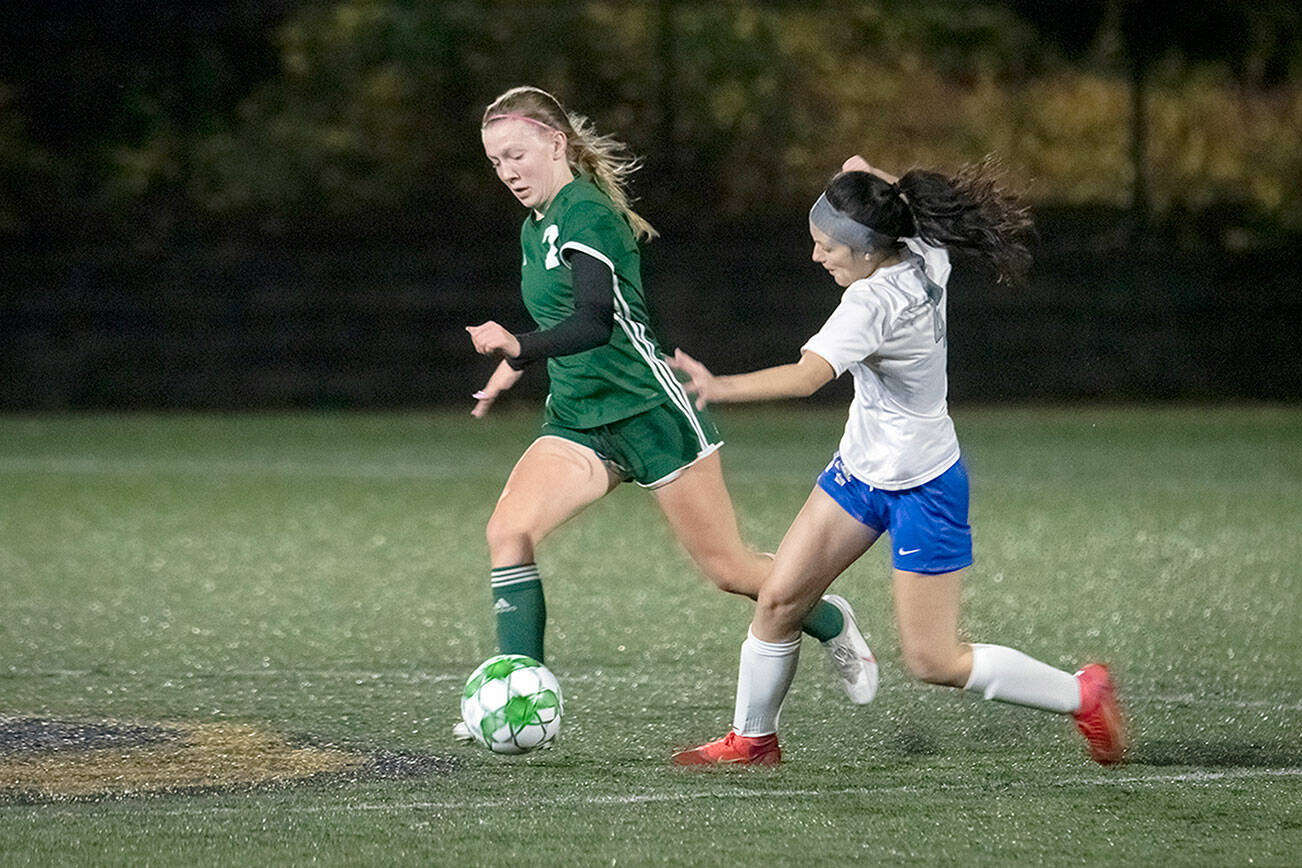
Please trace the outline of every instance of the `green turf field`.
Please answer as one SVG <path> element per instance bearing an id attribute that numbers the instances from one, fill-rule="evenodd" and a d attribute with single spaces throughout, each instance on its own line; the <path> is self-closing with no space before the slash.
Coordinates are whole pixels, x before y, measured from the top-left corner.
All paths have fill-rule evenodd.
<path id="1" fill-rule="evenodd" d="M 693 771 L 668 766 L 670 750 L 723 734 L 730 719 L 737 656 L 750 604 L 708 588 L 673 546 L 648 494 L 623 488 L 556 534 L 541 552 L 550 612 L 549 661 L 565 689 L 566 715 L 557 749 L 509 760 L 450 743 L 462 679 L 493 650 L 483 526 L 511 463 L 532 436 L 536 416 L 523 410 L 476 422 L 460 413 L 0 417 L 0 864 L 686 864 L 1063 863 L 1296 865 L 1302 852 L 1302 408 L 1156 409 L 1081 407 L 1066 409 L 956 409 L 955 418 L 971 472 L 977 560 L 968 588 L 965 627 L 973 638 L 1013 645 L 1066 669 L 1093 658 L 1114 663 L 1136 737 L 1131 763 L 1115 770 L 1093 766 L 1067 720 L 911 682 L 900 666 L 889 606 L 886 551 L 873 551 L 834 586 L 854 603 L 882 663 L 882 688 L 874 705 L 849 707 L 829 679 L 820 648 L 809 642 L 784 714 L 782 767 Z M 839 437 L 841 409 L 784 407 L 721 411 L 725 468 L 748 538 L 773 549 Z"/>

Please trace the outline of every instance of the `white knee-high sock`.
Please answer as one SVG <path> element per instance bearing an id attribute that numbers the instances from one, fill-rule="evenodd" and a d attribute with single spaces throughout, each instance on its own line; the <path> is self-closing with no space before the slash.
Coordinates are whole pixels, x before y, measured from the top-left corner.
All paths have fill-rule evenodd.
<path id="1" fill-rule="evenodd" d="M 1063 713 L 1071 713 L 1078 710 L 1080 702 L 1078 681 L 1072 675 L 1033 658 L 1019 651 L 1004 646 L 974 643 L 972 669 L 964 689 L 983 694 L 984 698 Z"/>
<path id="2" fill-rule="evenodd" d="M 733 728 L 739 735 L 756 736 L 772 734 L 777 731 L 780 709 L 797 669 L 800 638 L 787 642 L 768 642 L 758 639 L 749 631 L 741 651 Z"/>

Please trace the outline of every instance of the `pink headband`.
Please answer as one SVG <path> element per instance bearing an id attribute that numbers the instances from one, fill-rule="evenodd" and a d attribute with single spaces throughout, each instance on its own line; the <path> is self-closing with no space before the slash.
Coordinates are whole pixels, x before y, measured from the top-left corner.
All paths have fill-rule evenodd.
<path id="1" fill-rule="evenodd" d="M 521 120 L 538 125 L 549 131 L 556 132 L 561 131 L 544 122 L 536 119 L 519 113 L 503 113 L 493 115 L 489 117 L 484 121 L 483 126 L 487 126 L 491 122 L 499 120 Z"/>

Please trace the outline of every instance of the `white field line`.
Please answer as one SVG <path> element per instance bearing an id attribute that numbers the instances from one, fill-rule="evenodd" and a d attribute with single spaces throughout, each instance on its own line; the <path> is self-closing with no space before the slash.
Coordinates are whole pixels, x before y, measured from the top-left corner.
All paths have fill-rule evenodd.
<path id="1" fill-rule="evenodd" d="M 955 785 L 939 782 L 933 786 L 907 785 L 888 787 L 861 787 L 762 789 L 731 788 L 689 792 L 659 793 L 638 793 L 623 795 L 587 795 L 561 792 L 548 798 L 548 806 L 618 806 L 715 800 L 770 800 L 860 796 L 870 798 L 892 795 L 923 795 L 938 791 L 950 794 L 963 792 L 984 793 L 989 790 L 986 784 Z M 1164 786 L 1184 784 L 1206 786 L 1252 779 L 1302 778 L 1302 768 L 1287 767 L 1143 775 L 1073 777 L 1043 782 L 1054 787 L 1089 786 Z M 345 812 L 393 813 L 419 811 L 473 812 L 519 806 L 519 799 L 514 797 L 460 800 L 424 800 L 387 803 L 345 801 L 329 804 L 280 805 L 274 812 L 302 814 L 327 814 Z M 157 811 L 145 810 L 149 817 L 235 814 L 252 811 L 267 814 L 271 809 L 265 804 L 220 806 L 188 804 Z M 65 813 L 112 815 L 143 810 L 137 800 L 75 806 L 54 806 L 54 812 Z M 16 806 L 18 811 L 0 810 L 9 815 L 24 811 L 32 819 L 49 816 L 52 805 Z M 1015 783 L 1009 787 L 1028 789 L 1043 784 Z M 415 825 L 433 825 L 429 820 Z"/>
<path id="2" fill-rule="evenodd" d="M 459 674 L 432 674 L 403 670 L 388 671 L 335 669 L 313 670 L 291 670 L 270 668 L 243 670 L 191 671 L 173 673 L 152 671 L 148 673 L 132 670 L 110 673 L 100 671 L 65 669 L 22 669 L 11 667 L 0 672 L 11 678 L 93 678 L 110 680 L 124 678 L 147 678 L 151 680 L 177 682 L 228 679 L 272 678 L 291 680 L 347 681 L 356 684 L 385 681 L 412 684 L 460 683 L 466 676 Z M 1290 712 L 1302 712 L 1302 700 L 1289 702 L 1265 699 L 1241 699 L 1199 696 L 1192 694 L 1151 695 L 1127 693 L 1124 699 L 1137 704 L 1211 706 L 1224 708 L 1263 709 Z M 572 673 L 558 672 L 558 677 L 563 683 L 644 684 L 649 680 L 647 676 L 617 673 Z M 666 678 L 662 674 L 654 679 L 662 684 L 697 684 L 701 680 L 695 677 Z"/>
<path id="3" fill-rule="evenodd" d="M 1190 705 L 1195 706 L 1207 704 L 1243 708 L 1258 708 L 1285 711 L 1302 711 L 1302 701 L 1291 703 L 1282 703 L 1278 701 L 1266 700 L 1240 700 L 1200 697 L 1193 694 L 1181 694 L 1179 695 L 1161 695 L 1141 696 L 1133 697 L 1138 701 L 1169 705 Z M 1128 699 L 1127 695 L 1121 698 Z"/>

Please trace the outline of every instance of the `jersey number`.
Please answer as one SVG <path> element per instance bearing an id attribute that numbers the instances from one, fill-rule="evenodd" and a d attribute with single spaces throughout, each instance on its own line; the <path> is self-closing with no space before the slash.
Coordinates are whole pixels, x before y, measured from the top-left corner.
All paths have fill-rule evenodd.
<path id="1" fill-rule="evenodd" d="M 940 343 L 946 338 L 946 324 L 941 312 L 940 304 L 944 296 L 944 289 L 929 278 L 925 278 L 927 300 L 932 308 L 934 337 L 936 343 Z"/>
<path id="2" fill-rule="evenodd" d="M 556 241 L 559 234 L 559 230 L 557 225 L 553 224 L 545 228 L 542 237 L 547 246 L 547 251 L 544 263 L 546 269 L 550 270 L 560 265 L 560 258 L 559 253 L 556 247 Z"/>

